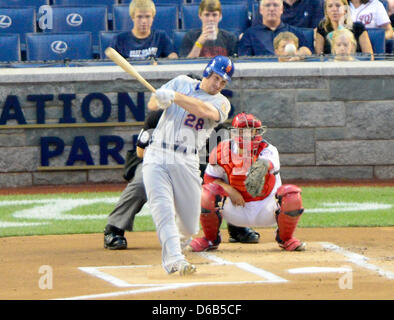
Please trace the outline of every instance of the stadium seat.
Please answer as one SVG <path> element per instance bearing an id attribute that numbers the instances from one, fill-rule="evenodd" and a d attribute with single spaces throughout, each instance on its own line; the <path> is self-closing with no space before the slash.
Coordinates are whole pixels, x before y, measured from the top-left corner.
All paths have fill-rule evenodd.
<path id="1" fill-rule="evenodd" d="M 246 4 L 222 4 L 222 13 L 223 17 L 218 27 L 226 30 L 230 29 L 244 31 L 249 27 L 250 23 L 248 13 L 248 8 Z M 198 15 L 199 5 L 195 4 L 193 5 L 184 5 L 181 7 L 182 17 L 182 28 L 185 29 L 201 28 L 201 21 Z"/>
<path id="2" fill-rule="evenodd" d="M 40 6 L 45 5 L 50 5 L 49 0 L 0 0 L 0 7 L 6 7 L 13 6 L 22 7 L 31 6 L 36 8 L 37 10 Z"/>
<path id="3" fill-rule="evenodd" d="M 176 5 L 178 8 L 179 9 L 182 4 L 186 2 L 186 0 L 154 0 L 152 1 L 156 4 L 154 5 L 166 5 L 170 4 L 172 5 Z M 119 0 L 119 3 L 122 4 L 130 4 L 131 0 Z"/>
<path id="4" fill-rule="evenodd" d="M 69 33 L 31 33 L 26 35 L 27 50 L 27 60 L 32 61 L 62 60 L 67 59 L 93 59 L 92 42 L 92 37 L 90 32 L 71 32 Z"/>
<path id="5" fill-rule="evenodd" d="M 100 44 L 100 59 L 107 59 L 107 58 L 104 52 L 107 47 L 109 47 L 113 39 L 116 35 L 120 33 L 120 31 L 101 31 L 100 34 L 99 38 Z"/>
<path id="6" fill-rule="evenodd" d="M 306 46 L 310 49 L 313 54 L 314 52 L 314 29 L 312 28 L 306 28 L 296 27 L 296 29 L 300 30 L 303 34 L 306 40 Z"/>
<path id="7" fill-rule="evenodd" d="M 0 48 L 7 48 L 6 50 L 4 49 L 0 50 L 0 61 L 4 62 L 15 61 L 20 61 L 21 59 L 20 42 L 19 34 L 0 34 Z"/>
<path id="8" fill-rule="evenodd" d="M 109 20 L 113 19 L 112 18 L 112 9 L 113 5 L 117 4 L 119 2 L 116 0 L 52 0 L 53 4 L 56 5 L 70 6 L 91 5 L 89 6 L 94 5 L 94 6 L 98 5 L 102 5 L 107 6 L 107 11 Z"/>
<path id="9" fill-rule="evenodd" d="M 160 29 L 166 31 L 169 36 L 172 37 L 173 30 L 178 30 L 178 10 L 176 6 L 172 5 L 156 5 L 156 14 L 155 18 L 153 22 L 152 29 Z M 129 12 L 129 7 L 126 3 L 122 5 L 115 5 L 113 8 L 114 31 L 130 31 L 133 27 L 133 22 L 130 17 Z"/>
<path id="10" fill-rule="evenodd" d="M 386 46 L 385 37 L 385 30 L 382 28 L 368 28 L 370 29 L 366 29 L 368 33 L 373 49 L 374 53 L 377 54 L 384 54 L 385 52 L 385 44 Z"/>
<path id="11" fill-rule="evenodd" d="M 25 33 L 31 33 L 36 32 L 36 9 L 33 7 L 21 7 L 15 8 L 7 7 L 9 8 L 3 7 L 5 8 L 0 8 L 0 34 L 5 33 L 15 33 L 20 35 L 20 40 L 23 51 L 25 47 Z"/>
<path id="12" fill-rule="evenodd" d="M 389 12 L 389 4 L 388 0 L 379 0 L 383 5 L 387 12 Z"/>
<path id="13" fill-rule="evenodd" d="M 173 33 L 173 40 L 176 53 L 179 55 L 179 51 L 181 47 L 182 42 L 184 37 L 188 31 L 189 30 L 175 30 Z"/>
<path id="14" fill-rule="evenodd" d="M 394 54 L 394 39 L 390 39 L 386 40 L 386 53 L 389 54 Z"/>
<path id="15" fill-rule="evenodd" d="M 99 50 L 99 31 L 108 31 L 107 10 L 107 6 L 52 6 L 53 22 L 53 27 L 44 31 L 57 33 L 72 32 L 83 32 L 88 31 L 92 33 L 92 37 L 93 49 L 96 54 Z"/>

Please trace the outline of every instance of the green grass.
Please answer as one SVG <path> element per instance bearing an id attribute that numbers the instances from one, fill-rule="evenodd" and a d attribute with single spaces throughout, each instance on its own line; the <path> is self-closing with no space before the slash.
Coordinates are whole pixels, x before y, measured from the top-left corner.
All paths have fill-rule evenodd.
<path id="1" fill-rule="evenodd" d="M 58 194 L 46 195 L 22 195 L 0 196 L 0 237 L 11 236 L 34 235 L 91 233 L 102 232 L 106 224 L 108 215 L 113 209 L 120 192 L 105 192 L 99 193 Z M 304 187 L 302 194 L 305 211 L 299 223 L 299 227 L 329 227 L 394 226 L 394 187 L 389 187 Z M 78 200 L 76 207 L 66 210 L 61 217 L 67 219 L 56 219 L 42 218 L 42 215 L 46 215 L 56 209 L 63 206 L 63 204 L 57 204 L 54 209 L 47 208 L 41 212 L 40 216 L 18 217 L 13 216 L 22 210 L 34 208 L 32 212 L 36 213 L 44 204 L 34 203 L 36 204 L 1 205 L 5 201 L 28 200 L 41 201 L 47 199 L 95 199 L 95 203 L 79 205 L 82 200 Z M 364 204 L 372 203 L 373 204 L 386 205 L 386 208 L 377 210 L 370 209 L 368 210 L 325 212 L 314 213 L 313 210 L 325 208 L 324 203 L 336 203 L 338 202 Z M 154 224 L 150 216 L 141 216 L 137 215 L 134 228 L 135 231 L 151 231 L 155 230 Z M 1 227 L 6 223 L 46 223 L 42 225 L 31 226 Z M 113 198 L 113 202 L 109 203 L 103 202 L 105 198 Z M 92 219 L 87 218 L 92 215 L 100 215 Z M 85 218 L 81 220 L 76 219 L 79 215 Z M 149 212 L 148 208 L 144 207 L 143 212 Z M 351 209 L 356 205 L 349 205 Z"/>

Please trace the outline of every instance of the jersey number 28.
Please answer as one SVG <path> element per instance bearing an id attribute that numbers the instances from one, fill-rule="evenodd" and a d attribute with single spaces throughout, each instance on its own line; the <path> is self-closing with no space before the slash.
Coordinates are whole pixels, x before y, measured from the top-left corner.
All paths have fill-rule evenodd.
<path id="1" fill-rule="evenodd" d="M 196 129 L 196 130 L 200 130 L 203 128 L 204 124 L 204 119 L 202 118 L 198 118 L 193 114 L 188 114 L 184 123 L 185 125 Z"/>

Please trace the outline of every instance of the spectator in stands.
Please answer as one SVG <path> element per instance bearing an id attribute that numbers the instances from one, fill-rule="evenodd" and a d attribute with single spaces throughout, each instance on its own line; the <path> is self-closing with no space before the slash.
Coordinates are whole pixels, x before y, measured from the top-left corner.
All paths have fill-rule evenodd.
<path id="1" fill-rule="evenodd" d="M 385 38 L 390 40 L 393 36 L 393 30 L 390 19 L 386 10 L 382 3 L 378 0 L 350 0 L 349 4 L 352 20 L 363 23 L 366 28 L 385 28 Z"/>
<path id="2" fill-rule="evenodd" d="M 325 18 L 320 22 L 317 28 L 315 38 L 315 54 L 331 54 L 331 40 L 333 31 L 340 29 L 346 28 L 352 31 L 357 42 L 357 47 L 356 51 L 366 53 L 371 55 L 371 60 L 373 60 L 373 49 L 367 32 L 363 24 L 359 22 L 354 22 L 352 21 L 347 0 L 325 0 L 324 5 Z"/>
<path id="3" fill-rule="evenodd" d="M 292 26 L 308 28 L 316 28 L 321 20 L 323 19 L 324 15 L 323 5 L 321 0 L 284 0 L 283 2 L 284 8 L 282 17 L 282 21 Z"/>
<path id="4" fill-rule="evenodd" d="M 178 57 L 175 51 L 174 46 L 172 41 L 165 31 L 161 30 L 153 30 L 151 29 L 156 12 L 155 6 L 152 0 L 133 0 L 129 6 L 129 13 L 134 25 L 132 30 L 121 33 L 115 37 L 111 45 L 116 50 L 123 56 L 126 58 L 137 59 L 160 58 L 168 57 L 169 58 L 176 58 Z"/>
<path id="5" fill-rule="evenodd" d="M 389 4 L 389 10 L 388 14 L 389 14 L 392 26 L 394 29 L 394 0 L 388 0 Z"/>
<path id="6" fill-rule="evenodd" d="M 218 55 L 227 56 L 233 56 L 237 51 L 237 36 L 231 32 L 219 28 L 218 25 L 222 18 L 222 10 L 220 0 L 202 0 L 199 6 L 199 17 L 202 23 L 202 29 L 194 29 L 187 32 L 182 42 L 180 50 L 180 56 L 186 56 L 187 58 L 206 57 L 213 57 Z"/>
<path id="7" fill-rule="evenodd" d="M 297 37 L 294 33 L 288 32 L 281 32 L 275 37 L 273 41 L 275 53 L 276 56 L 278 56 L 278 62 L 285 62 L 298 61 L 303 59 L 303 57 L 299 55 L 298 46 L 299 48 L 299 41 Z"/>
<path id="8" fill-rule="evenodd" d="M 333 61 L 354 61 L 356 60 L 354 56 L 356 52 L 357 43 L 353 33 L 348 29 L 344 28 L 344 29 L 337 30 L 333 32 L 332 40 L 331 45 L 332 53 L 334 57 Z"/>
<path id="9" fill-rule="evenodd" d="M 283 13 L 283 0 L 261 0 L 259 8 L 263 20 L 261 24 L 257 24 L 247 29 L 240 40 L 238 48 L 238 55 L 242 56 L 275 55 L 273 40 L 279 33 L 287 31 L 293 33 L 298 37 L 300 46 L 299 51 L 300 55 L 306 56 L 312 54 L 310 50 L 306 47 L 306 40 L 302 32 L 295 27 L 286 24 L 281 21 L 281 17 Z"/>

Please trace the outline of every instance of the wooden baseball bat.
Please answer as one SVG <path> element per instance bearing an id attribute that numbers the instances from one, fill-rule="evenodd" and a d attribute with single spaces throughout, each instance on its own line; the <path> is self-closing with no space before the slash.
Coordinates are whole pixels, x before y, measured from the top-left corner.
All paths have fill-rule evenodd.
<path id="1" fill-rule="evenodd" d="M 156 92 L 156 89 L 140 75 L 136 69 L 122 56 L 114 49 L 110 47 L 108 47 L 105 51 L 106 56 L 114 62 L 123 69 L 123 70 L 131 75 L 149 90 L 154 93 Z"/>

